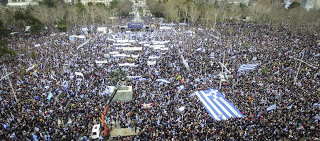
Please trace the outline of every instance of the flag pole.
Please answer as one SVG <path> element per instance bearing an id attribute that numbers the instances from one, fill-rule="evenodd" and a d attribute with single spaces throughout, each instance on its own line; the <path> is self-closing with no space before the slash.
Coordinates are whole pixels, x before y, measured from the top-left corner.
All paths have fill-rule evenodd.
<path id="1" fill-rule="evenodd" d="M 301 63 L 303 62 L 300 61 L 298 70 L 297 71 L 296 75 L 294 79 L 294 85 L 296 85 L 296 81 L 299 74 L 300 69 L 301 67 Z M 303 50 L 302 58 L 303 60 L 304 54 L 305 50 L 304 52 Z"/>
<path id="2" fill-rule="evenodd" d="M 14 96 L 16 102 L 18 102 L 18 100 L 16 96 L 16 94 L 11 82 L 9 75 L 13 73 L 12 72 L 9 74 L 7 73 L 7 69 L 5 63 L 4 65 L 4 70 L 6 74 L 5 78 L 6 77 L 9 81 L 9 84 L 13 92 Z"/>
<path id="3" fill-rule="evenodd" d="M 223 74 L 224 69 L 223 65 L 221 65 L 222 71 L 220 74 L 219 88 L 220 91 L 221 89 L 221 81 Z M 223 63 L 224 65 L 224 63 L 225 59 L 224 61 L 225 57 L 225 53 L 224 51 Z"/>

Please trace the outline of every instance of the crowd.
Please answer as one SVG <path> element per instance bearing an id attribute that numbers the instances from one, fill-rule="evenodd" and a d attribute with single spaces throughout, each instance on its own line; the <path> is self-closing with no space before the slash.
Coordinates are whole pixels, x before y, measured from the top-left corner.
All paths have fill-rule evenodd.
<path id="1" fill-rule="evenodd" d="M 110 81 L 112 71 L 117 69 L 126 70 L 128 76 L 140 76 L 144 79 L 130 79 L 125 84 L 133 86 L 133 99 L 125 102 L 112 102 L 106 116 L 106 121 L 109 127 L 130 127 L 139 133 L 135 136 L 117 138 L 123 140 L 272 140 L 319 140 L 320 134 L 319 125 L 319 109 L 320 75 L 319 68 L 320 54 L 317 34 L 307 35 L 294 33 L 287 29 L 277 30 L 268 26 L 243 23 L 239 24 L 219 24 L 213 29 L 203 29 L 199 27 L 176 27 L 170 30 L 123 32 L 111 28 L 109 33 L 92 32 L 87 34 L 85 39 L 70 40 L 68 36 L 79 32 L 76 28 L 73 33 L 55 34 L 40 37 L 19 35 L 8 39 L 8 46 L 18 54 L 15 60 L 2 59 L 1 70 L 2 76 L 6 75 L 5 71 L 14 73 L 9 76 L 19 101 L 15 101 L 8 79 L 0 80 L 1 96 L 0 139 L 8 140 L 89 140 L 93 125 L 101 123 L 101 116 L 110 96 L 106 90 L 107 86 L 113 85 Z M 238 108 L 245 117 L 216 121 L 210 116 L 197 97 L 192 94 L 196 91 L 214 88 L 219 89 L 219 73 L 221 69 L 219 62 L 224 63 L 232 77 L 222 83 L 220 91 L 232 103 Z M 131 46 L 143 46 L 143 51 L 121 51 L 115 49 L 114 42 L 116 38 L 137 40 Z M 165 44 L 168 50 L 155 50 L 138 42 L 144 42 L 152 44 L 152 41 L 171 41 Z M 114 51 L 118 51 L 124 54 L 139 54 L 139 58 L 116 58 L 105 54 Z M 260 64 L 252 71 L 237 72 L 240 64 L 253 64 Z M 147 65 L 148 56 L 160 56 L 155 65 Z M 118 63 L 136 63 L 138 67 L 119 67 Z M 165 79 L 172 83 L 159 83 L 156 79 Z M 276 104 L 276 109 L 267 111 L 267 107 Z M 151 107 L 141 108 L 142 104 L 151 103 Z M 307 63 L 299 64 L 299 58 Z M 105 64 L 95 62 L 106 60 Z M 30 56 L 31 52 L 36 52 L 35 56 Z M 21 70 L 30 68 L 27 73 Z M 183 106 L 185 110 L 177 110 Z M 74 73 L 81 72 L 82 76 Z M 183 85 L 184 89 L 177 88 Z"/>

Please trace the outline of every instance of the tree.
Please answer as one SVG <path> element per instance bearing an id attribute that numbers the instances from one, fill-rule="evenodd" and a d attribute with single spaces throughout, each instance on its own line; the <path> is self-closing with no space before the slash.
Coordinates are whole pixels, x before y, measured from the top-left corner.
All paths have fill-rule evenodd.
<path id="1" fill-rule="evenodd" d="M 204 5 L 200 8 L 201 10 L 201 16 L 200 20 L 203 25 L 208 26 L 215 25 L 216 23 L 217 13 L 216 9 L 213 5 L 209 4 L 208 5 Z"/>
<path id="2" fill-rule="evenodd" d="M 198 21 L 199 18 L 201 13 L 198 6 L 194 3 L 192 1 L 188 7 L 188 11 L 189 15 L 188 13 L 191 23 L 194 24 Z"/>
<path id="3" fill-rule="evenodd" d="M 23 13 L 22 11 L 16 11 L 14 15 L 14 19 L 18 22 L 18 26 L 19 24 L 21 29 L 21 26 L 24 27 L 27 25 L 29 25 L 32 27 L 30 28 L 31 34 L 39 35 L 41 30 L 45 29 L 44 28 L 44 24 L 38 19 L 33 16 L 30 11 L 29 12 L 28 10 Z"/>
<path id="4" fill-rule="evenodd" d="M 143 17 L 143 8 L 141 7 L 139 7 L 138 10 L 140 17 Z"/>
<path id="5" fill-rule="evenodd" d="M 37 57 L 37 56 L 35 52 L 36 51 L 31 51 L 31 57 L 34 61 Z"/>
<path id="6" fill-rule="evenodd" d="M 266 66 L 261 70 L 263 74 L 267 74 L 268 72 L 268 68 Z"/>
<path id="7" fill-rule="evenodd" d="M 55 4 L 54 0 L 42 0 L 44 1 L 40 1 L 39 4 L 41 5 L 45 5 L 47 7 L 51 8 L 55 6 Z"/>
<path id="8" fill-rule="evenodd" d="M 182 0 L 176 0 L 174 1 L 170 1 L 166 3 L 165 4 L 164 14 L 167 20 L 168 19 L 169 21 L 178 22 L 179 22 L 181 18 L 179 17 L 181 17 L 180 14 L 181 10 L 179 6 L 180 4 L 181 6 L 181 2 L 180 1 Z"/>
<path id="9" fill-rule="evenodd" d="M 164 17 L 164 11 L 165 9 L 164 4 L 165 3 L 154 0 L 147 0 L 146 3 L 148 8 L 152 14 L 156 17 L 161 18 L 159 17 Z"/>
<path id="10" fill-rule="evenodd" d="M 40 32 L 45 29 L 45 27 L 43 23 L 42 23 L 37 19 L 33 17 L 32 20 L 31 28 L 30 29 L 30 33 L 36 35 L 40 35 Z"/>
<path id="11" fill-rule="evenodd" d="M 60 20 L 57 27 L 59 31 L 64 32 L 66 32 L 68 27 L 67 21 L 65 20 Z"/>
<path id="12" fill-rule="evenodd" d="M 122 0 L 117 4 L 116 8 L 118 12 L 118 16 L 125 17 L 127 17 L 132 10 L 132 7 L 133 3 L 131 1 L 127 0 Z"/>
<path id="13" fill-rule="evenodd" d="M 0 58 L 5 57 L 5 56 L 9 58 L 8 59 L 12 60 L 16 55 L 16 52 L 12 50 L 7 47 L 7 43 L 5 41 L 1 40 L 0 41 Z"/>
<path id="14" fill-rule="evenodd" d="M 8 37 L 10 33 L 10 29 L 9 31 L 8 29 L 4 27 L 3 23 L 0 19 L 0 39 L 2 40 L 7 37 Z"/>
<path id="15" fill-rule="evenodd" d="M 1 0 L 0 4 L 6 5 L 8 2 L 8 0 Z"/>
<path id="16" fill-rule="evenodd" d="M 118 69 L 114 71 L 113 70 L 111 74 L 112 78 L 110 80 L 111 83 L 115 86 L 119 85 L 119 82 L 123 81 L 123 82 L 127 80 L 126 71 L 119 69 Z"/>
<path id="17" fill-rule="evenodd" d="M 109 8 L 112 9 L 116 8 L 119 2 L 117 1 L 119 0 L 112 0 L 110 3 Z"/>
<path id="18" fill-rule="evenodd" d="M 300 3 L 296 1 L 292 2 L 289 6 L 288 9 L 292 9 L 300 6 Z"/>

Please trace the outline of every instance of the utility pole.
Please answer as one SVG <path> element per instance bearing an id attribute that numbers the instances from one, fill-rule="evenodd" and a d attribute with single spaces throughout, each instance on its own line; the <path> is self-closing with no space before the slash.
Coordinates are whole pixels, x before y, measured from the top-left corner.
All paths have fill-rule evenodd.
<path id="1" fill-rule="evenodd" d="M 5 78 L 6 77 L 9 81 L 9 84 L 11 88 L 14 95 L 14 97 L 17 103 L 18 101 L 18 100 L 16 96 L 16 94 L 11 82 L 9 75 L 13 73 L 14 72 L 9 73 L 8 75 L 7 70 L 7 69 L 4 63 L 4 70 L 6 74 Z M 3 79 L 2 77 L 1 81 Z"/>

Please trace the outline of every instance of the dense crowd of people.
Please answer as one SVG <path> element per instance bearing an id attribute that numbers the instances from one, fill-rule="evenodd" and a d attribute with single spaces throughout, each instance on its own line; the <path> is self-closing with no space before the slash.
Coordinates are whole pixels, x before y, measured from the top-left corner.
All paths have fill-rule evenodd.
<path id="1" fill-rule="evenodd" d="M 2 76 L 6 75 L 5 71 L 14 73 L 9 76 L 17 97 L 16 101 L 8 79 L 2 79 L 0 84 L 1 116 L 0 139 L 5 140 L 89 140 L 93 125 L 101 123 L 101 115 L 110 97 L 106 87 L 114 85 L 110 80 L 113 76 L 111 72 L 118 69 L 125 70 L 128 76 L 141 76 L 141 78 L 127 80 L 126 85 L 133 86 L 133 99 L 129 101 L 118 101 L 112 102 L 106 116 L 106 122 L 110 128 L 131 128 L 139 133 L 135 136 L 116 138 L 124 140 L 269 140 L 319 140 L 320 134 L 319 111 L 320 73 L 319 69 L 320 55 L 320 45 L 316 43 L 319 38 L 317 34 L 307 35 L 294 33 L 287 29 L 277 30 L 268 26 L 245 23 L 239 24 L 217 24 L 215 28 L 208 29 L 199 27 L 174 27 L 170 30 L 138 31 L 131 32 L 119 31 L 115 28 L 110 27 L 109 33 L 90 32 L 86 34 L 84 39 L 70 39 L 69 36 L 81 32 L 76 29 L 69 33 L 58 33 L 39 37 L 20 34 L 7 39 L 9 48 L 13 49 L 18 55 L 15 60 L 2 59 L 1 72 Z M 198 98 L 193 93 L 200 90 L 204 90 L 216 87 L 232 103 L 238 108 L 245 117 L 219 121 L 215 121 L 205 109 Z M 136 40 L 129 46 L 133 47 L 142 46 L 143 51 L 129 51 L 117 50 L 115 44 L 116 39 Z M 152 45 L 155 41 L 169 41 L 164 44 L 169 50 L 161 50 L 152 48 L 141 43 Z M 225 64 L 229 78 L 221 83 L 221 90 L 219 83 L 222 61 Z M 259 64 L 254 70 L 238 72 L 238 67 L 243 64 Z M 114 57 L 108 53 L 115 51 L 125 54 L 139 55 L 139 58 Z M 138 67 L 120 67 L 118 63 L 135 63 Z M 155 65 L 147 65 L 150 56 L 157 56 Z M 276 104 L 276 109 L 267 111 L 267 107 Z M 156 82 L 157 79 L 164 79 L 172 83 Z M 82 75 L 76 75 L 75 72 L 81 72 Z M 183 106 L 185 110 L 177 110 Z M 141 106 L 149 103 L 148 107 Z M 96 61 L 105 61 L 97 64 Z M 31 55 L 33 51 L 37 55 Z"/>

